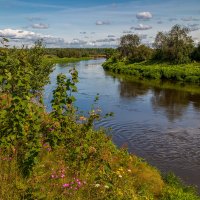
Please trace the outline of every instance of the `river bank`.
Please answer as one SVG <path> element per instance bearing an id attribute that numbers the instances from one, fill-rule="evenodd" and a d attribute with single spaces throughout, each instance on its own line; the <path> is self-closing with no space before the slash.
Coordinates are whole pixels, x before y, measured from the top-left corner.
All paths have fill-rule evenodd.
<path id="1" fill-rule="evenodd" d="M 117 74 L 125 74 L 140 78 L 141 79 L 146 79 L 163 80 L 176 81 L 180 82 L 191 83 L 200 84 L 200 63 L 196 63 L 184 64 L 174 65 L 167 63 L 159 63 L 143 62 L 131 64 L 127 64 L 123 62 L 115 62 L 111 59 L 108 59 L 104 64 L 103 62 L 103 67 L 105 70 L 113 72 Z"/>

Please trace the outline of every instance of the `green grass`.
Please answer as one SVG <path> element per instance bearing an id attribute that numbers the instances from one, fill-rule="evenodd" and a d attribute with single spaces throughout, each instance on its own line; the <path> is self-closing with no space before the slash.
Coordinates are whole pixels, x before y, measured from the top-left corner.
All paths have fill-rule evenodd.
<path id="1" fill-rule="evenodd" d="M 58 63 L 62 64 L 72 62 L 76 62 L 84 60 L 88 60 L 92 59 L 92 57 L 88 57 L 72 58 L 66 58 L 68 57 L 61 58 L 54 56 L 46 56 L 43 61 L 43 62 L 51 64 L 55 64 Z"/>
<path id="2" fill-rule="evenodd" d="M 200 84 L 200 63 L 181 64 L 179 65 L 171 65 L 167 63 L 155 63 L 145 62 L 130 64 L 125 64 L 124 62 L 120 62 L 114 63 L 111 60 L 107 60 L 103 65 L 104 69 L 118 74 L 125 74 L 140 78 L 141 79 L 146 79 L 163 80 L 167 80 L 181 82 L 185 82 L 196 83 Z"/>

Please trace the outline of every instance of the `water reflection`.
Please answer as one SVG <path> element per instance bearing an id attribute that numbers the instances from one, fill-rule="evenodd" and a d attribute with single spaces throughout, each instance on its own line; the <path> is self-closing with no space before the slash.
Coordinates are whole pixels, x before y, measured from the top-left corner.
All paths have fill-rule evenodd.
<path id="1" fill-rule="evenodd" d="M 121 80 L 119 86 L 120 96 L 123 97 L 129 98 L 133 98 L 144 95 L 149 92 L 149 87 L 141 83 L 134 82 L 130 81 L 125 81 Z"/>
<path id="2" fill-rule="evenodd" d="M 157 87 L 151 87 L 141 81 L 142 82 L 127 80 L 123 80 L 123 78 L 119 79 L 119 87 L 118 85 L 120 96 L 123 98 L 127 98 L 129 99 L 147 95 L 147 93 L 151 93 L 151 101 L 152 107 L 155 112 L 158 111 L 163 110 L 166 116 L 169 120 L 173 122 L 177 119 L 182 117 L 190 106 L 192 106 L 199 111 L 200 109 L 200 95 L 173 89 L 164 89 Z"/>
<path id="3" fill-rule="evenodd" d="M 153 109 L 156 111 L 162 109 L 164 109 L 165 113 L 167 117 L 170 121 L 173 121 L 183 116 L 187 109 L 190 103 L 190 101 L 188 97 L 188 93 L 184 92 L 181 91 L 181 92 L 175 90 L 169 89 L 165 89 L 165 90 L 157 88 L 154 88 L 153 91 L 153 95 L 151 99 Z"/>

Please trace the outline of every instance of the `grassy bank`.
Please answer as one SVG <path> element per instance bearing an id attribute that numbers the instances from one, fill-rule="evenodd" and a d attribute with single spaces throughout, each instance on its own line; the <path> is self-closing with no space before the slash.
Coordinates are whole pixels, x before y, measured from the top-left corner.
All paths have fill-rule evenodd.
<path id="1" fill-rule="evenodd" d="M 61 64 L 74 62 L 78 62 L 84 60 L 89 60 L 94 58 L 92 57 L 88 57 L 72 58 L 66 58 L 68 57 L 61 58 L 54 56 L 45 56 L 43 62 L 51 64 L 55 64 L 57 63 Z"/>
<path id="2" fill-rule="evenodd" d="M 117 74 L 113 72 L 107 71 L 107 74 L 117 78 L 120 80 L 129 81 L 136 83 L 140 83 L 145 86 L 143 87 L 149 88 L 153 87 L 151 88 L 166 89 L 170 89 L 179 91 L 188 92 L 194 94 L 200 94 L 200 92 L 199 85 L 194 83 L 189 83 L 166 81 L 154 79 L 148 80 L 150 79 L 142 79 L 138 77 L 133 76 L 125 74 Z"/>
<path id="3" fill-rule="evenodd" d="M 57 147 L 52 148 L 48 142 L 41 141 L 42 145 L 38 160 L 31 174 L 28 178 L 24 178 L 18 168 L 17 161 L 18 155 L 14 151 L 9 156 L 2 151 L 0 153 L 0 196 L 2 200 L 17 199 L 53 199 L 90 200 L 111 199 L 115 200 L 134 199 L 149 199 L 172 200 L 195 200 L 200 199 L 197 195 L 193 188 L 184 186 L 175 176 L 169 175 L 164 178 L 160 175 L 159 171 L 142 160 L 142 159 L 130 154 L 124 149 L 118 149 L 112 142 L 110 138 L 106 135 L 104 130 L 100 130 L 96 131 L 88 127 L 88 119 L 82 116 L 78 118 L 79 123 L 72 117 L 65 117 L 65 126 L 64 128 L 61 121 L 57 121 L 48 114 L 43 109 L 36 107 L 33 103 L 31 106 L 36 110 L 40 109 L 40 135 L 49 134 L 55 137 L 60 134 L 65 141 Z M 0 103 L 0 108 L 5 107 L 2 103 L 3 99 L 8 97 L 2 95 Z M 97 114 L 98 110 L 92 110 L 91 115 Z M 32 118 L 32 112 L 27 118 Z M 27 132 L 31 127 L 26 127 Z"/>
<path id="4" fill-rule="evenodd" d="M 143 62 L 131 64 L 126 64 L 123 62 L 114 62 L 110 59 L 103 64 L 104 69 L 118 74 L 126 74 L 143 79 L 167 80 L 173 81 L 186 82 L 187 82 L 200 84 L 200 63 L 181 64 L 177 65 L 172 65 L 165 63 L 159 63 Z"/>

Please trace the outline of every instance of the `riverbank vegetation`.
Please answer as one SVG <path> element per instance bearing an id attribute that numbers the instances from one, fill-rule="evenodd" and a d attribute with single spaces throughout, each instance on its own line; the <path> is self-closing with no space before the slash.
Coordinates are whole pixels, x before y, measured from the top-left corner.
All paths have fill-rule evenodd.
<path id="1" fill-rule="evenodd" d="M 196 48 L 192 39 L 189 35 L 189 30 L 185 28 L 178 25 L 175 25 L 168 33 L 159 32 L 156 37 L 152 48 L 141 44 L 140 37 L 136 35 L 129 34 L 121 37 L 119 46 L 116 50 L 103 65 L 104 69 L 111 71 L 115 73 L 120 73 L 127 74 L 141 78 L 152 79 L 156 79 L 178 81 L 185 82 L 200 83 L 200 62 L 199 64 L 200 56 L 200 43 Z"/>
<path id="2" fill-rule="evenodd" d="M 43 86 L 49 81 L 49 75 L 52 70 L 52 65 L 43 62 L 45 51 L 40 42 L 30 49 L 10 50 L 7 49 L 7 39 L 2 40 L 3 47 L 0 51 L 0 167 L 0 196 L 2 200 L 25 199 L 69 199 L 73 200 L 114 199 L 118 200 L 131 199 L 191 200 L 195 200 L 200 199 L 193 187 L 184 186 L 174 175 L 169 175 L 163 178 L 155 168 L 149 165 L 142 159 L 128 153 L 125 148 L 118 149 L 112 142 L 110 137 L 105 134 L 105 130 L 101 129 L 97 130 L 93 130 L 93 121 L 101 119 L 101 111 L 95 103 L 87 117 L 79 114 L 73 105 L 75 99 L 72 93 L 77 92 L 76 84 L 78 81 L 78 73 L 75 68 L 70 71 L 71 74 L 68 79 L 63 73 L 57 76 L 57 88 L 53 91 L 52 111 L 47 113 L 43 104 L 42 97 Z"/>

